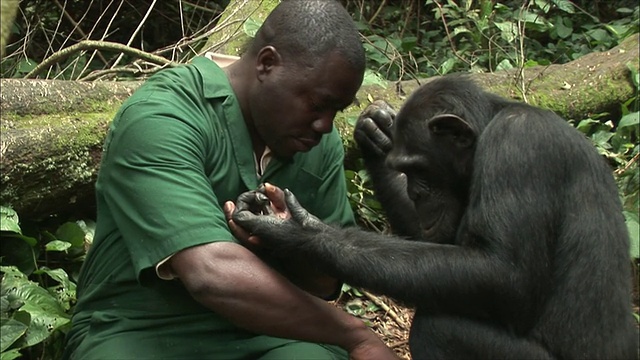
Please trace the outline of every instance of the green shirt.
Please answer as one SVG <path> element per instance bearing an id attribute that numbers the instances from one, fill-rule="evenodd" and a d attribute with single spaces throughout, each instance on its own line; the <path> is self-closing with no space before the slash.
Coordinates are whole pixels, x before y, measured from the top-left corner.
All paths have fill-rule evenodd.
<path id="1" fill-rule="evenodd" d="M 348 203 L 343 167 L 343 146 L 336 131 L 324 136 L 319 145 L 306 153 L 299 153 L 289 160 L 272 158 L 261 179 L 257 178 L 252 144 L 235 95 L 224 72 L 212 61 L 199 57 L 190 64 L 162 71 L 150 78 L 124 103 L 112 122 L 105 142 L 102 162 L 96 186 L 97 200 L 97 227 L 94 241 L 82 269 L 78 285 L 78 300 L 68 341 L 68 353 L 76 349 L 73 358 L 204 358 L 204 353 L 213 358 L 229 359 L 246 356 L 274 338 L 259 336 L 238 328 L 193 300 L 179 281 L 160 280 L 155 273 L 155 265 L 164 258 L 191 246 L 220 241 L 237 241 L 229 231 L 222 208 L 223 203 L 264 182 L 291 189 L 303 206 L 326 222 L 344 225 L 353 224 L 353 215 Z"/>

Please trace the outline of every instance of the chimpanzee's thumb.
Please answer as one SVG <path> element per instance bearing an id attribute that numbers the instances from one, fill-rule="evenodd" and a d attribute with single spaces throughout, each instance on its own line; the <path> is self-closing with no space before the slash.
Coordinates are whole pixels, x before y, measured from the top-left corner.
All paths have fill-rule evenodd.
<path id="1" fill-rule="evenodd" d="M 288 209 L 291 215 L 293 220 L 301 225 L 303 225 L 308 219 L 310 215 L 307 210 L 302 207 L 293 193 L 288 189 L 284 190 L 285 197 L 285 201 Z"/>

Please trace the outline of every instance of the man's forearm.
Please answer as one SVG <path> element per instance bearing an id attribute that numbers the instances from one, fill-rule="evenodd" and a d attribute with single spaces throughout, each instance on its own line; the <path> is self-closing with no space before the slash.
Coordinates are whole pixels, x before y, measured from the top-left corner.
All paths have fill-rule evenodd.
<path id="1" fill-rule="evenodd" d="M 233 243 L 222 242 L 198 246 L 181 251 L 172 257 L 171 266 L 195 299 L 231 321 L 238 326 L 254 332 L 279 337 L 322 343 L 335 344 L 348 350 L 369 337 L 375 336 L 364 323 L 320 299 L 310 295 L 295 286 L 285 278 L 260 260 L 252 253 L 240 245 Z"/>

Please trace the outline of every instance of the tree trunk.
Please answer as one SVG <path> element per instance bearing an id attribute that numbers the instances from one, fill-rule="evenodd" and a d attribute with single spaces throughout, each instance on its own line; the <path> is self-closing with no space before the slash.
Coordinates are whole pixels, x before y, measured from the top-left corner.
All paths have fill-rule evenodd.
<path id="1" fill-rule="evenodd" d="M 260 25 L 279 2 L 279 0 L 238 0 L 229 4 L 222 13 L 221 17 L 216 26 L 217 28 L 209 38 L 199 53 L 211 51 L 228 55 L 239 56 L 244 50 L 250 38 L 244 30 L 247 24 Z"/>
<path id="2" fill-rule="evenodd" d="M 90 82 L 2 79 L 0 83 L 2 90 L 0 101 L 1 117 L 0 132 L 0 204 L 12 206 L 23 218 L 37 220 L 54 214 L 65 215 L 80 211 L 90 211 L 83 216 L 93 216 L 94 193 L 93 188 L 101 154 L 101 147 L 108 124 L 122 101 L 139 86 L 138 82 L 119 83 L 113 82 Z M 527 99 L 530 103 L 548 108 L 568 119 L 582 119 L 592 114 L 619 108 L 621 104 L 634 96 L 635 88 L 632 82 L 629 67 L 639 69 L 638 37 L 637 33 L 612 50 L 602 53 L 593 53 L 567 64 L 524 69 L 524 82 L 527 86 Z M 387 100 L 398 108 L 407 95 L 398 95 L 397 87 L 409 94 L 419 86 L 419 81 L 405 81 L 399 84 L 391 83 L 384 89 L 377 85 L 363 86 L 357 95 L 361 105 L 351 107 L 339 115 L 336 123 L 348 145 L 347 153 L 352 157 L 351 127 L 345 120 L 357 116 L 369 98 Z M 515 71 L 469 75 L 486 89 L 510 98 L 522 98 L 517 89 Z"/>

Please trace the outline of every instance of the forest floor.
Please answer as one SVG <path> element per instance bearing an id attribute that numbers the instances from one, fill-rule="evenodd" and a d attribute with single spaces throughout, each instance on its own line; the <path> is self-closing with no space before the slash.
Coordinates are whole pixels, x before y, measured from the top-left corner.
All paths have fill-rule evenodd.
<path id="1" fill-rule="evenodd" d="M 408 342 L 409 331 L 414 312 L 412 308 L 406 307 L 400 304 L 394 300 L 385 296 L 380 296 L 359 290 L 361 296 L 353 296 L 348 293 L 344 293 L 335 301 L 336 305 L 344 309 L 348 312 L 360 318 L 367 323 L 372 330 L 376 332 L 385 343 L 396 352 L 399 357 L 404 360 L 411 360 Z"/>

